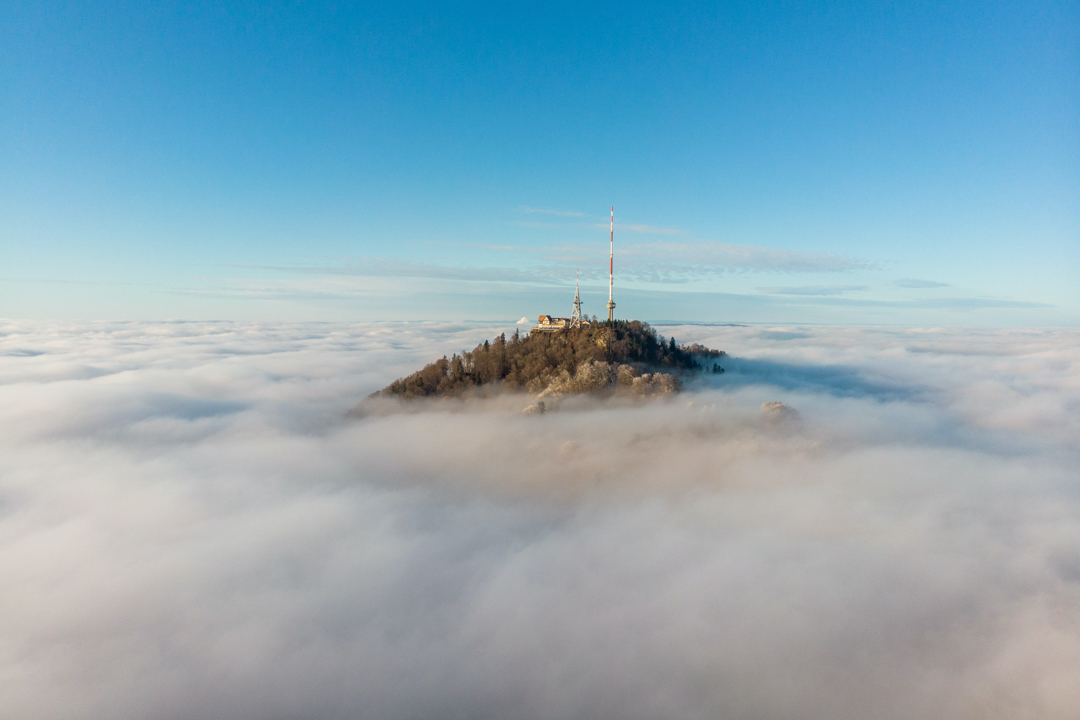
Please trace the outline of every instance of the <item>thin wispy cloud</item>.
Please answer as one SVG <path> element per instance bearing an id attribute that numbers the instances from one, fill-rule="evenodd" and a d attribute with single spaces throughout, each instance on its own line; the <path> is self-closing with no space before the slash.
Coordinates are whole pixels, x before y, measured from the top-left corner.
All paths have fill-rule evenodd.
<path id="1" fill-rule="evenodd" d="M 653 243 L 623 244 L 619 253 L 623 265 L 639 271 L 647 270 L 663 276 L 686 279 L 727 272 L 774 272 L 797 273 L 846 272 L 876 268 L 873 262 L 839 255 L 725 243 L 682 243 L 667 241 L 658 241 Z"/>
<path id="2" fill-rule="evenodd" d="M 864 285 L 834 285 L 830 286 L 775 287 L 758 287 L 757 291 L 765 294 L 782 295 L 809 296 L 837 296 L 853 292 L 864 292 L 870 288 Z"/>
<path id="3" fill-rule="evenodd" d="M 950 287 L 948 283 L 910 278 L 899 279 L 894 281 L 893 285 L 904 288 L 915 289 L 934 289 Z"/>
<path id="4" fill-rule="evenodd" d="M 793 273 L 836 273 L 872 268 L 872 264 L 856 259 L 833 255 L 720 243 L 680 243 L 659 241 L 648 243 L 620 243 L 617 253 L 617 266 L 621 279 L 641 283 L 680 284 L 732 272 Z M 587 280 L 606 275 L 606 248 L 598 242 L 591 253 L 581 244 L 532 248 L 516 245 L 469 245 L 474 248 L 500 253 L 521 254 L 532 258 L 527 266 L 462 267 L 435 263 L 422 263 L 394 258 L 366 257 L 352 258 L 348 263 L 316 265 L 234 265 L 238 268 L 308 275 L 432 278 L 473 282 L 512 282 L 563 285 L 572 269 L 580 269 L 582 278 Z"/>
<path id="5" fill-rule="evenodd" d="M 462 247 L 504 253 L 541 254 L 549 251 L 550 247 L 534 247 L 519 245 L 482 243 L 458 243 L 451 246 L 454 247 Z"/>
<path id="6" fill-rule="evenodd" d="M 1055 306 L 1051 303 L 1031 301 L 1026 301 L 1004 298 L 956 297 L 951 298 L 937 298 L 917 300 L 908 303 L 911 307 L 930 308 L 953 309 L 1012 308 L 1021 309 L 1025 308 L 1029 309 L 1050 308 Z"/>
<path id="7" fill-rule="evenodd" d="M 883 300 L 871 298 L 856 298 L 842 297 L 843 293 L 813 292 L 785 292 L 783 293 L 765 293 L 765 297 L 773 298 L 775 302 L 815 303 L 825 306 L 910 309 L 931 309 L 960 311 L 986 309 L 1049 309 L 1055 306 L 1050 303 L 1019 300 L 1008 298 L 967 297 L 925 298 L 906 300 Z"/>
<path id="8" fill-rule="evenodd" d="M 537 283 L 564 282 L 565 271 L 543 266 L 528 269 L 501 267 L 461 267 L 431 263 L 421 263 L 400 259 L 373 257 L 353 258 L 348 264 L 332 265 L 234 265 L 228 266 L 239 269 L 258 270 L 300 275 L 402 278 L 422 278 L 474 282 L 504 282 Z"/>
<path id="9" fill-rule="evenodd" d="M 9 283 L 46 284 L 71 285 L 97 285 L 106 284 L 93 281 L 69 280 L 49 278 L 18 278 L 7 277 L 0 278 L 0 282 Z M 114 285 L 119 283 L 110 283 Z"/>
<path id="10" fill-rule="evenodd" d="M 519 308 L 539 303 L 546 310 L 555 297 L 544 293 L 572 286 L 579 275 L 583 290 L 607 283 L 606 256 L 581 254 L 576 246 L 536 248 L 513 246 L 490 246 L 491 251 L 530 256 L 529 264 L 459 267 L 386 258 L 352 258 L 340 264 L 246 265 L 230 266 L 254 275 L 206 279 L 186 286 L 162 289 L 168 294 L 206 298 L 295 301 L 300 303 L 351 299 L 379 305 L 378 313 L 401 317 L 378 298 L 412 299 L 413 305 L 406 316 L 414 315 L 423 305 L 440 318 L 452 317 L 436 298 L 472 295 L 479 299 L 494 294 Z M 625 283 L 634 283 L 634 292 L 657 294 L 645 303 L 668 303 L 667 299 L 686 294 L 699 297 L 704 306 L 725 306 L 733 302 L 753 311 L 775 315 L 785 307 L 940 311 L 962 316 L 982 310 L 1048 310 L 1056 307 L 1050 303 L 1005 297 L 960 296 L 902 299 L 877 297 L 869 286 L 853 284 L 758 286 L 756 292 L 738 293 L 725 288 L 690 284 L 732 274 L 840 272 L 861 268 L 859 260 L 773 252 L 766 248 L 708 248 L 694 247 L 699 253 L 692 264 L 667 260 L 668 244 L 651 244 L 626 247 L 616 258 L 616 275 L 623 293 L 630 290 Z"/>
<path id="11" fill-rule="evenodd" d="M 660 227 L 644 224 L 625 224 L 615 221 L 615 232 L 626 231 L 637 234 L 668 235 L 674 235 L 683 233 L 681 229 Z M 607 224 L 597 223 L 592 226 L 597 229 L 610 229 L 610 223 Z"/>
<path id="12" fill-rule="evenodd" d="M 616 261 L 623 276 L 634 280 L 679 283 L 729 272 L 828 273 L 878 269 L 876 264 L 865 260 L 832 254 L 789 250 L 758 246 L 708 242 L 677 242 L 660 240 L 646 243 L 618 242 L 616 248 Z M 598 240 L 591 248 L 584 243 L 536 247 L 505 245 L 471 245 L 495 251 L 539 256 L 550 262 L 582 266 L 584 272 L 592 264 L 606 272 L 607 244 Z"/>
<path id="13" fill-rule="evenodd" d="M 581 212 L 564 210 L 541 208 L 535 208 L 527 206 L 521 206 L 517 208 L 517 212 L 529 214 L 536 214 L 563 217 L 583 217 L 585 214 Z"/>
<path id="14" fill-rule="evenodd" d="M 574 223 L 558 223 L 550 222 L 528 221 L 513 221 L 510 224 L 516 227 L 553 229 L 566 230 L 576 227 L 580 227 L 580 224 Z"/>

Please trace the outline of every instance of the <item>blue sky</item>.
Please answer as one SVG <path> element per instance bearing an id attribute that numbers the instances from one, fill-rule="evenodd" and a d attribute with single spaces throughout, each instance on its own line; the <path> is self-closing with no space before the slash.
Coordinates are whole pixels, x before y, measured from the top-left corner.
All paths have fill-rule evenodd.
<path id="1" fill-rule="evenodd" d="M 3 3 L 0 10 L 0 317 L 227 318 L 272 320 L 499 319 L 569 312 L 575 268 L 581 268 L 586 312 L 601 314 L 606 296 L 607 212 L 616 205 L 616 314 L 650 320 L 1009 325 L 1080 324 L 1079 10 L 1072 3 L 753 3 L 531 7 L 307 3 Z"/>

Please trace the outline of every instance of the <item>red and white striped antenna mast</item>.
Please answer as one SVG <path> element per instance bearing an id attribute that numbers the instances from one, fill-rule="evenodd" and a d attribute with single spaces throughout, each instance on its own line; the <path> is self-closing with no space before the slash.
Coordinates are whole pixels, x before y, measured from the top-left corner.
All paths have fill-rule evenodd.
<path id="1" fill-rule="evenodd" d="M 609 272 L 609 300 L 607 304 L 609 322 L 613 322 L 613 313 L 615 306 L 613 299 L 613 237 L 614 215 L 614 210 L 612 205 L 611 212 L 610 241 Z"/>

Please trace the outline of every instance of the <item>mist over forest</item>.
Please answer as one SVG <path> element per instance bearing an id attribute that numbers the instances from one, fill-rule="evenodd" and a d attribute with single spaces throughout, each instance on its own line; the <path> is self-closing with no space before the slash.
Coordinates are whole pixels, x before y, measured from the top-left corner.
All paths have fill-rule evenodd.
<path id="1" fill-rule="evenodd" d="M 657 326 L 661 335 L 728 351 L 724 375 L 698 374 L 676 395 L 637 400 L 579 398 L 555 412 L 530 416 L 498 396 L 359 420 L 346 415 L 362 398 L 432 361 L 513 329 L 513 325 L 445 323 L 300 324 L 2 321 L 0 342 L 0 716 L 17 718 L 821 718 L 1075 718 L 1080 692 L 1080 331 L 793 326 Z"/>

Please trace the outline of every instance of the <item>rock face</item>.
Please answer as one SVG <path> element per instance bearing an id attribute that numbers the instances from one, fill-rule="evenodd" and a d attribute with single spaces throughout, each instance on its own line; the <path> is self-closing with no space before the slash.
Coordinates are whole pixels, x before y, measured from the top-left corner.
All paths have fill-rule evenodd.
<path id="1" fill-rule="evenodd" d="M 486 389 L 521 390 L 538 394 L 539 398 L 585 393 L 618 393 L 644 396 L 677 392 L 683 384 L 678 374 L 698 370 L 724 354 L 699 345 L 682 347 L 672 338 L 666 342 L 646 323 L 635 321 L 616 321 L 575 329 L 534 333 L 522 337 L 517 331 L 510 340 L 503 335 L 477 346 L 474 350 L 435 361 L 416 373 L 396 381 L 372 396 L 407 398 L 422 397 L 451 397 L 474 393 L 483 394 Z"/>
<path id="2" fill-rule="evenodd" d="M 536 403 L 528 406 L 522 410 L 522 414 L 537 414 L 541 415 L 545 413 L 545 404 L 542 400 Z"/>
<path id="3" fill-rule="evenodd" d="M 555 396 L 611 390 L 623 394 L 643 396 L 678 392 L 682 387 L 682 380 L 675 374 L 659 372 L 642 374 L 636 367 L 626 364 L 615 365 L 600 361 L 589 361 L 579 366 L 573 375 L 564 370 L 540 391 L 539 397 Z"/>
<path id="4" fill-rule="evenodd" d="M 768 421 L 773 422 L 798 421 L 800 418 L 799 414 L 795 409 L 790 407 L 779 401 L 766 401 L 761 406 L 761 414 Z"/>

